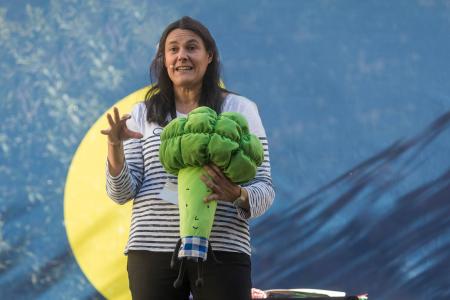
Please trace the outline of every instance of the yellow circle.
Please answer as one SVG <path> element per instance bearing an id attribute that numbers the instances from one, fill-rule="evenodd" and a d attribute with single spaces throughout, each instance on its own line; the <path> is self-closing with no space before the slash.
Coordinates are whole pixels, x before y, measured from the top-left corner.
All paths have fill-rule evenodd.
<path id="1" fill-rule="evenodd" d="M 128 286 L 128 280 L 126 270 L 126 258 L 123 252 L 128 238 L 131 216 L 131 201 L 121 207 L 106 196 L 105 187 L 106 183 L 105 172 L 107 152 L 107 146 L 106 137 L 100 134 L 100 130 L 108 128 L 108 125 L 105 112 L 88 131 L 77 150 L 70 166 L 65 187 L 64 202 L 64 218 L 68 239 L 76 259 L 82 271 L 95 288 L 107 299 L 131 299 Z M 144 99 L 148 86 L 131 94 L 118 102 L 114 106 L 118 107 L 121 114 L 130 112 L 133 106 Z"/>

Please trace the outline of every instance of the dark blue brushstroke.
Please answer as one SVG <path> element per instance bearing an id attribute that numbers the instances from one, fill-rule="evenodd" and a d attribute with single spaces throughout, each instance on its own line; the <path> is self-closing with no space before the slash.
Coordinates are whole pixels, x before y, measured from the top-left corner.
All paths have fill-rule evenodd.
<path id="1" fill-rule="evenodd" d="M 424 179 L 421 184 L 408 186 L 405 190 L 399 187 L 415 172 L 420 175 L 426 164 L 433 161 L 422 157 L 433 158 L 437 145 L 448 142 L 444 140 L 450 131 L 450 111 L 440 117 L 423 132 L 412 138 L 398 142 L 363 162 L 308 196 L 297 200 L 285 210 L 276 213 L 254 226 L 253 233 L 258 238 L 253 242 L 256 254 L 254 275 L 255 285 L 285 287 L 303 286 L 344 290 L 350 293 L 368 292 L 376 299 L 447 299 L 450 295 L 450 261 L 447 256 L 450 243 L 450 161 L 440 161 L 447 170 L 432 179 Z"/>

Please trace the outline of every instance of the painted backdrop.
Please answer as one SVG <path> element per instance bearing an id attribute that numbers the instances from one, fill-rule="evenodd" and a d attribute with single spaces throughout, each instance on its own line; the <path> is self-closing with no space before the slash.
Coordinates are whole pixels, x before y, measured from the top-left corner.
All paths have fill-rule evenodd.
<path id="1" fill-rule="evenodd" d="M 190 15 L 204 22 L 216 38 L 220 50 L 225 86 L 257 102 L 269 138 L 273 179 L 277 195 L 270 212 L 252 222 L 253 285 L 262 289 L 307 287 L 341 290 L 351 294 L 366 292 L 374 299 L 450 299 L 450 100 L 450 0 L 349 1 L 166 1 L 120 0 L 2 1 L 0 5 L 0 294 L 2 299 L 95 299 L 128 297 L 113 288 L 120 279 L 97 283 L 99 274 L 90 273 L 88 267 L 108 260 L 88 253 L 112 253 L 120 257 L 127 227 L 116 222 L 127 218 L 128 207 L 110 206 L 109 201 L 83 197 L 84 185 L 103 194 L 102 177 L 89 169 L 104 170 L 106 141 L 98 132 L 103 114 L 124 97 L 148 84 L 148 67 L 161 32 L 167 24 L 184 15 Z M 121 236 L 118 240 L 105 238 L 105 230 Z M 97 219 L 99 207 L 105 207 L 103 219 Z M 120 103 L 127 109 L 135 99 Z M 67 209 L 69 200 L 79 210 Z"/>

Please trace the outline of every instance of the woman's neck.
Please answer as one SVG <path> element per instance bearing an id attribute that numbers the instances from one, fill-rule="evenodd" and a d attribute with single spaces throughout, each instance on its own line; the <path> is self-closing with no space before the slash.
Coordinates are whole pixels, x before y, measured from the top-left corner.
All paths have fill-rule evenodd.
<path id="1" fill-rule="evenodd" d="M 187 114 L 188 113 L 192 110 L 198 107 L 201 91 L 201 87 L 193 89 L 189 88 L 185 88 L 179 87 L 181 88 L 174 88 L 176 109 L 178 112 Z"/>

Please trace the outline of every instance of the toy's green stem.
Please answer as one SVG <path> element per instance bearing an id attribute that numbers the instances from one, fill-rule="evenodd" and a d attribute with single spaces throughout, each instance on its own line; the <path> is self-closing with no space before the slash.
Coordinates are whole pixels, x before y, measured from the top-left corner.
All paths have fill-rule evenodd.
<path id="1" fill-rule="evenodd" d="M 210 233 L 212 228 L 217 202 L 213 201 L 208 203 L 204 203 L 204 198 L 212 192 L 209 189 L 201 179 L 201 177 L 204 173 L 204 169 L 201 167 L 185 167 L 180 170 L 178 176 L 178 185 L 180 221 L 180 237 L 194 236 L 203 237 L 209 239 Z"/>

